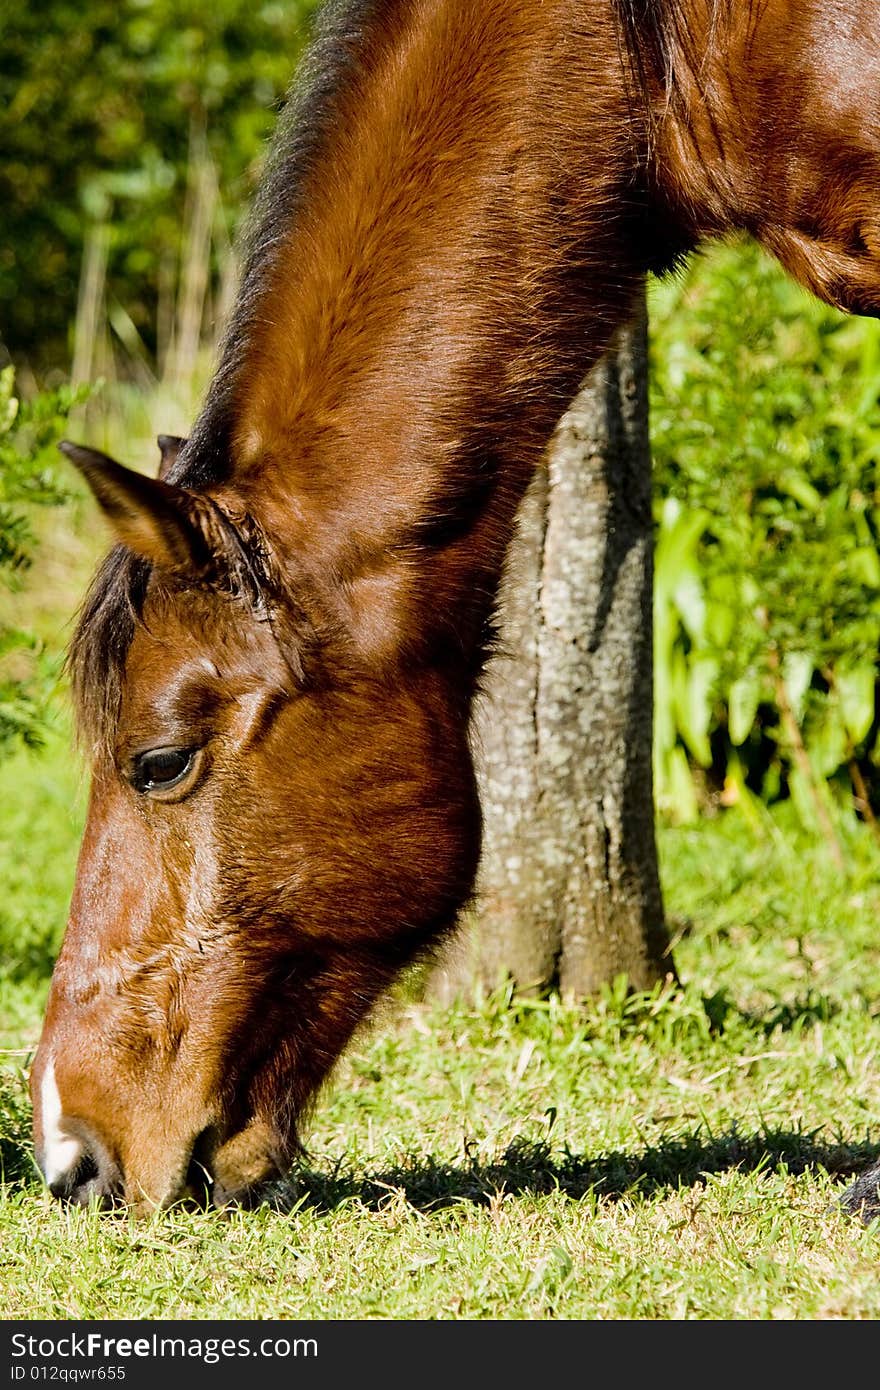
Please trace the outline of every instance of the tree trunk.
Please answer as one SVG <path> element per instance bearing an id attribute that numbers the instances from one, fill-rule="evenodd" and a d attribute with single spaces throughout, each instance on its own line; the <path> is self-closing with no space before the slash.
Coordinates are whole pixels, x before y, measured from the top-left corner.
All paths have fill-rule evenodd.
<path id="1" fill-rule="evenodd" d="M 475 723 L 475 749 L 486 825 L 476 912 L 435 972 L 431 990 L 442 998 L 470 993 L 478 982 L 491 989 L 511 977 L 520 993 L 558 987 L 566 998 L 585 998 L 624 972 L 635 989 L 646 989 L 673 972 L 657 867 L 652 778 L 653 668 L 652 606 L 653 544 L 647 390 L 647 326 L 644 308 L 592 374 L 554 436 L 548 455 L 522 505 L 502 587 L 500 651 L 491 663 Z"/>

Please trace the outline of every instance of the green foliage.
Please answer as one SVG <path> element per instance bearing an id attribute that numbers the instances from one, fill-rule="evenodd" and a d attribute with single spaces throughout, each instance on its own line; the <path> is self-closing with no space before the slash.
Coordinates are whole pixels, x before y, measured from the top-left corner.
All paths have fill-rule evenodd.
<path id="1" fill-rule="evenodd" d="M 314 0 L 248 4 L 245 0 L 191 0 L 184 9 L 168 0 L 93 0 L 87 7 L 70 0 L 3 6 L 0 15 L 0 198 L 5 232 L 0 253 L 0 337 L 14 360 L 63 365 L 68 359 L 83 248 L 91 228 L 109 228 L 108 293 L 150 346 L 155 340 L 157 303 L 162 275 L 176 275 L 193 130 L 204 130 L 222 194 L 220 215 L 229 234 L 238 221 L 279 102 L 291 78 Z"/>
<path id="2" fill-rule="evenodd" d="M 753 246 L 725 247 L 695 261 L 685 276 L 655 289 L 652 319 L 652 434 L 656 473 L 657 565 L 655 636 L 657 679 L 656 769 L 660 804 L 685 820 L 696 810 L 695 766 L 722 787 L 727 800 L 794 798 L 805 821 L 814 825 L 830 815 L 827 782 L 846 800 L 874 784 L 880 759 L 875 690 L 880 621 L 880 324 L 846 317 L 808 297 Z"/>
<path id="3" fill-rule="evenodd" d="M 85 392 L 63 387 L 23 402 L 14 393 L 14 369 L 10 366 L 0 371 L 0 582 L 7 590 L 16 588 L 24 571 L 32 564 L 35 541 L 31 520 L 35 508 L 57 505 L 69 496 L 62 477 L 56 445 L 72 407 L 84 398 Z M 52 660 L 42 663 L 39 644 L 30 633 L 0 620 L 0 750 L 16 739 L 37 744 L 45 724 L 45 700 L 51 680 Z"/>

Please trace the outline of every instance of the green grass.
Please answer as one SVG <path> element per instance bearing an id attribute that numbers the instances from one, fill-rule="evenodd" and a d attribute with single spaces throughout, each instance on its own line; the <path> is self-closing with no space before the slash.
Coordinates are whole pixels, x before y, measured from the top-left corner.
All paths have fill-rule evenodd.
<path id="1" fill-rule="evenodd" d="M 81 780 L 62 719 L 44 755 L 19 754 L 0 765 L 0 1015 L 2 1019 L 0 1107 L 0 1305 L 6 1318 L 505 1318 L 873 1318 L 880 1315 L 877 1232 L 841 1214 L 832 1202 L 850 1175 L 879 1152 L 880 1072 L 876 1063 L 880 1001 L 880 849 L 865 829 L 850 831 L 846 881 L 829 865 L 824 850 L 776 819 L 757 829 L 732 812 L 693 828 L 660 831 L 667 908 L 675 931 L 682 989 L 631 999 L 614 989 L 587 1011 L 555 1000 L 515 1003 L 502 994 L 453 1011 L 393 997 L 346 1055 L 315 1110 L 308 1161 L 256 1212 L 225 1214 L 173 1210 L 146 1221 L 61 1207 L 46 1196 L 33 1169 L 24 1078 L 69 897 L 83 808 Z"/>

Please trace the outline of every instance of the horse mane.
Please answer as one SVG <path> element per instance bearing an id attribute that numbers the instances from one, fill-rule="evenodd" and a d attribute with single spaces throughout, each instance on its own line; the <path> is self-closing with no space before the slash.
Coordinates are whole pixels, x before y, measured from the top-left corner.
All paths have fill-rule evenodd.
<path id="1" fill-rule="evenodd" d="M 304 191 L 347 93 L 355 86 L 364 61 L 367 35 L 409 0 L 328 0 L 320 9 L 309 44 L 289 89 L 269 147 L 265 168 L 240 238 L 241 277 L 235 303 L 222 338 L 218 365 L 200 415 L 168 478 L 174 483 L 197 490 L 223 480 L 231 469 L 236 381 L 263 309 L 263 291 L 270 280 L 288 232 L 303 201 Z"/>
<path id="2" fill-rule="evenodd" d="M 659 81 L 668 101 L 675 100 L 676 72 L 682 63 L 697 77 L 704 61 L 711 51 L 724 19 L 731 18 L 738 9 L 751 16 L 757 0 L 706 0 L 709 42 L 703 54 L 698 51 L 693 24 L 693 0 L 610 0 L 622 32 L 624 54 L 639 97 L 646 107 L 651 108 L 655 82 Z"/>
<path id="3" fill-rule="evenodd" d="M 109 552 L 100 564 L 78 613 L 76 626 L 67 651 L 65 668 L 70 678 L 78 736 L 89 752 L 109 751 L 119 714 L 124 667 L 137 622 L 141 616 L 152 569 L 150 563 L 118 543 Z"/>

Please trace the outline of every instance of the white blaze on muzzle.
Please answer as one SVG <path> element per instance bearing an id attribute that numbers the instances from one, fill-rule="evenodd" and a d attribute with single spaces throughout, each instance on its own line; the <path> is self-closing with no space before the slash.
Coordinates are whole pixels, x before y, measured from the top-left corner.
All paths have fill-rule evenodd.
<path id="1" fill-rule="evenodd" d="M 41 1164 L 46 1183 L 50 1188 L 58 1184 L 74 1172 L 85 1153 L 85 1146 L 82 1140 L 66 1127 L 60 1096 L 55 1078 L 54 1060 L 50 1058 L 42 1077 L 40 1098 L 42 1126 L 42 1142 Z"/>

